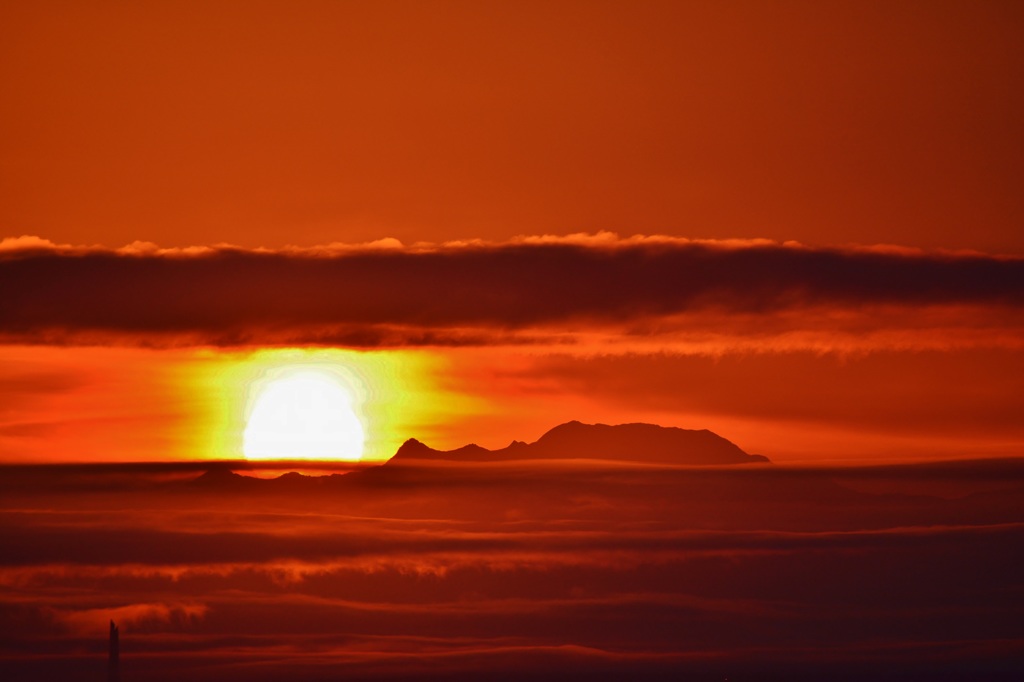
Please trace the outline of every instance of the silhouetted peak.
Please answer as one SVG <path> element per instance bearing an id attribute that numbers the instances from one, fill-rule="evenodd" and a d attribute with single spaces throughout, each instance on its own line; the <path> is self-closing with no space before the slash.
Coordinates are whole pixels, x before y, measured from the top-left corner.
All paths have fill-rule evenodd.
<path id="1" fill-rule="evenodd" d="M 564 436 L 570 434 L 577 434 L 585 431 L 589 428 L 596 426 L 606 426 L 602 424 L 592 425 L 585 424 L 577 420 L 573 420 L 553 427 L 543 434 L 537 442 L 546 438 L 553 436 Z"/>
<path id="2" fill-rule="evenodd" d="M 436 459 L 460 461 L 502 461 L 520 459 L 601 459 L 670 464 L 701 465 L 718 465 L 769 461 L 760 455 L 750 455 L 731 442 L 706 429 L 692 430 L 641 423 L 615 425 L 599 424 L 587 424 L 574 420 L 557 426 L 544 433 L 534 444 L 513 440 L 507 448 L 491 451 L 474 444 L 448 451 L 435 450 L 414 439 L 410 439 L 401 446 L 393 459 Z"/>
<path id="3" fill-rule="evenodd" d="M 573 421 L 555 427 L 543 435 L 534 445 L 540 456 L 549 457 L 593 458 L 687 464 L 727 464 L 758 461 L 724 438 L 707 430 L 689 430 L 643 423 L 633 423 L 617 425 L 589 424 Z"/>
<path id="4" fill-rule="evenodd" d="M 410 438 L 403 443 L 393 457 L 414 458 L 429 458 L 431 454 L 437 452 L 420 441 L 414 438 Z"/>
<path id="5" fill-rule="evenodd" d="M 474 443 L 472 443 L 448 452 L 452 454 L 475 455 L 484 453 L 488 453 L 492 452 Z"/>
<path id="6" fill-rule="evenodd" d="M 238 483 L 243 481 L 247 478 L 235 473 L 226 467 L 216 466 L 210 468 L 196 479 L 192 482 L 203 485 L 218 485 Z"/>
<path id="7" fill-rule="evenodd" d="M 547 433 L 556 432 L 569 432 L 590 426 L 592 426 L 576 420 L 572 420 L 559 425 L 558 425 L 549 430 Z"/>
<path id="8" fill-rule="evenodd" d="M 408 459 L 414 458 L 423 459 L 457 459 L 469 461 L 475 461 L 492 458 L 492 452 L 476 444 L 469 444 L 450 451 L 441 451 L 433 449 L 414 438 L 409 438 L 397 451 L 393 458 Z"/>

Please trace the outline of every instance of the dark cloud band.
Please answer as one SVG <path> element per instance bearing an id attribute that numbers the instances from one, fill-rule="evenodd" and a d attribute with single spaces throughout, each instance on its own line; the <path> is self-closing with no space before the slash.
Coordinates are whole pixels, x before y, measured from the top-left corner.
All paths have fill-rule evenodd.
<path id="1" fill-rule="evenodd" d="M 8 340 L 37 341 L 52 336 L 99 333 L 146 336 L 194 335 L 203 342 L 225 344 L 272 340 L 364 346 L 413 344 L 485 344 L 496 335 L 528 333 L 532 329 L 560 330 L 706 312 L 763 315 L 812 308 L 862 309 L 873 306 L 997 306 L 1017 309 L 1024 304 L 1024 259 L 968 254 L 953 255 L 862 249 L 820 249 L 758 242 L 742 245 L 663 240 L 650 242 L 576 243 L 570 241 L 467 246 L 430 249 L 364 249 L 321 254 L 223 249 L 192 254 L 135 254 L 96 250 L 75 253 L 49 249 L 15 252 L 0 260 L 0 326 Z"/>

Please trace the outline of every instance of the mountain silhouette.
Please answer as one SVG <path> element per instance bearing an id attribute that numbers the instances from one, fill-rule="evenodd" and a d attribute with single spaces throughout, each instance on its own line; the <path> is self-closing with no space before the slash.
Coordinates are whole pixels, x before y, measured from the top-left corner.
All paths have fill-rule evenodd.
<path id="1" fill-rule="evenodd" d="M 435 450 L 415 439 L 408 439 L 389 461 L 398 463 L 416 460 L 445 460 L 469 462 L 494 462 L 516 460 L 566 459 L 599 459 L 649 463 L 695 465 L 722 465 L 769 461 L 765 456 L 748 454 L 728 440 L 708 430 L 692 430 L 641 423 L 615 425 L 591 424 L 572 421 L 552 428 L 533 443 L 514 441 L 504 449 L 491 450 L 472 444 L 450 451 Z"/>

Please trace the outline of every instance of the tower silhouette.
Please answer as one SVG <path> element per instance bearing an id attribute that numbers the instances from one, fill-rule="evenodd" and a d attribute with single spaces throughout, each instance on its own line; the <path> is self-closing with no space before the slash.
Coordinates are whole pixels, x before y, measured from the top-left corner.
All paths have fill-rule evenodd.
<path id="1" fill-rule="evenodd" d="M 119 669 L 119 629 L 111 619 L 110 623 L 109 636 L 108 671 L 108 682 L 119 682 L 120 678 Z"/>

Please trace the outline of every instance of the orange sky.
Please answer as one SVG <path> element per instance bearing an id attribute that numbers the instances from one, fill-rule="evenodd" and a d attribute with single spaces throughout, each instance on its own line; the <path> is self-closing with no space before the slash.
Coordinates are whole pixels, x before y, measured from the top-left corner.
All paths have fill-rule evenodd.
<path id="1" fill-rule="evenodd" d="M 759 237 L 815 243 L 893 243 L 1019 253 L 1024 247 L 1022 88 L 1024 78 L 1023 9 L 1018 2 L 341 2 L 246 2 L 6 2 L 0 10 L 0 220 L 5 234 L 37 234 L 61 242 L 118 245 L 144 239 L 166 246 L 227 242 L 248 246 L 364 241 L 387 236 L 413 241 L 601 230 L 714 238 Z"/>
<path id="2" fill-rule="evenodd" d="M 234 457 L 248 382 L 257 365 L 250 354 L 265 346 L 315 345 L 322 360 L 366 373 L 373 397 L 370 456 L 385 457 L 407 436 L 441 447 L 532 440 L 559 421 L 642 421 L 713 430 L 775 460 L 905 458 L 1020 454 L 1024 221 L 1024 93 L 1024 10 L 1019 2 L 834 2 L 430 2 L 6 3 L 0 11 L 0 237 L 11 238 L 0 258 L 0 461 Z M 175 247 L 235 244 L 232 252 L 111 251 L 136 241 Z M 596 233 L 664 235 L 651 243 L 604 237 L 533 241 L 515 236 Z M 282 248 L 388 240 L 377 248 L 336 247 L 311 253 Z M 906 250 L 848 248 L 852 245 L 899 244 Z"/>

